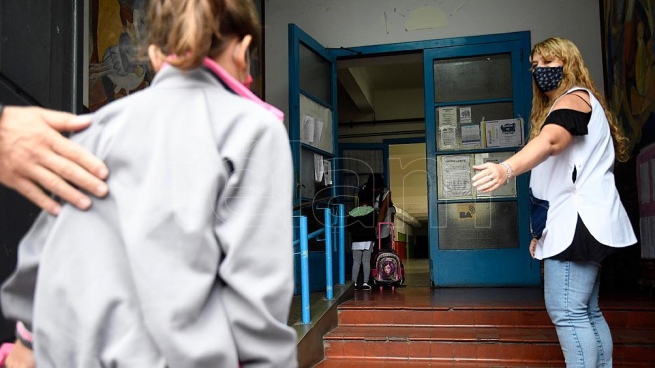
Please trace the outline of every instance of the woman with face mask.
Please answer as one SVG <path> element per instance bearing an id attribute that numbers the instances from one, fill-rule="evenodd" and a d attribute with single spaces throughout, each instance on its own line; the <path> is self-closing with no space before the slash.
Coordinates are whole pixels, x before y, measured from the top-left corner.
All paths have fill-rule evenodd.
<path id="1" fill-rule="evenodd" d="M 544 261 L 544 291 L 546 307 L 556 329 L 567 367 L 612 367 L 612 337 L 598 305 L 601 261 L 617 249 L 636 243 L 636 238 L 615 186 L 613 167 L 615 159 L 627 161 L 629 144 L 618 122 L 607 109 L 606 104 L 595 87 L 578 49 L 571 41 L 559 38 L 550 38 L 535 45 L 531 53 L 533 77 L 533 95 L 530 140 L 522 150 L 500 164 L 487 163 L 473 167 L 478 173 L 472 178 L 474 187 L 486 193 L 497 189 L 512 177 L 531 170 L 530 187 L 533 203 L 539 203 L 544 212 L 539 225 L 533 212 L 531 217 L 533 237 L 530 247 L 531 256 Z"/>

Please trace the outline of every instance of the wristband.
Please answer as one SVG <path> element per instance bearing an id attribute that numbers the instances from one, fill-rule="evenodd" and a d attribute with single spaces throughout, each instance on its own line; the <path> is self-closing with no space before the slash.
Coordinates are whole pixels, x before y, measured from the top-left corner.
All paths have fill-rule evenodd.
<path id="1" fill-rule="evenodd" d="M 31 332 L 27 329 L 23 323 L 19 321 L 16 325 L 16 337 L 23 345 L 31 350 L 32 349 L 32 345 L 33 337 Z"/>
<path id="2" fill-rule="evenodd" d="M 501 162 L 500 165 L 504 167 L 506 171 L 507 177 L 505 184 L 507 184 L 512 177 L 513 175 L 513 171 L 510 165 L 506 162 Z"/>

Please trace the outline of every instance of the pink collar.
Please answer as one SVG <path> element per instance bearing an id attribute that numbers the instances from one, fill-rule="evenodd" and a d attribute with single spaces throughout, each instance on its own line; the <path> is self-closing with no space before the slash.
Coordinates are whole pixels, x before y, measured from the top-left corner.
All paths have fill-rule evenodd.
<path id="1" fill-rule="evenodd" d="M 206 67 L 217 76 L 231 89 L 238 95 L 252 101 L 274 114 L 280 121 L 284 121 L 284 113 L 275 107 L 263 101 L 250 90 L 232 76 L 213 60 L 206 57 L 203 61 L 203 65 Z"/>

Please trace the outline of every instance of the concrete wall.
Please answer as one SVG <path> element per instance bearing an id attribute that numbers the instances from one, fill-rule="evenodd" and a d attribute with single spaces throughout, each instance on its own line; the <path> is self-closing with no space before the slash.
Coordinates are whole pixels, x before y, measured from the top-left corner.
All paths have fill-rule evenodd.
<path id="1" fill-rule="evenodd" d="M 604 91 L 600 20 L 600 6 L 598 0 L 552 0 L 547 2 L 532 0 L 409 0 L 405 1 L 387 0 L 277 0 L 265 2 L 265 76 L 266 100 L 288 113 L 288 23 L 295 23 L 324 46 L 332 48 L 374 45 L 522 31 L 530 31 L 532 44 L 553 36 L 568 38 L 578 45 L 600 91 Z"/>

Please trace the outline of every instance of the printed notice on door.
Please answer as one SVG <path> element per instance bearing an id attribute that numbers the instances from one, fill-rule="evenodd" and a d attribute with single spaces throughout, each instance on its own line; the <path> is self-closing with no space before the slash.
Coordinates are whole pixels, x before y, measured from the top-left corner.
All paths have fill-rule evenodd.
<path id="1" fill-rule="evenodd" d="M 443 198 L 454 198 L 458 197 L 471 196 L 471 179 L 470 156 L 465 156 L 446 156 L 442 158 L 442 192 Z"/>
<path id="2" fill-rule="evenodd" d="M 438 118 L 439 142 L 439 148 L 453 148 L 456 144 L 457 116 L 457 107 L 442 107 L 438 109 Z"/>

